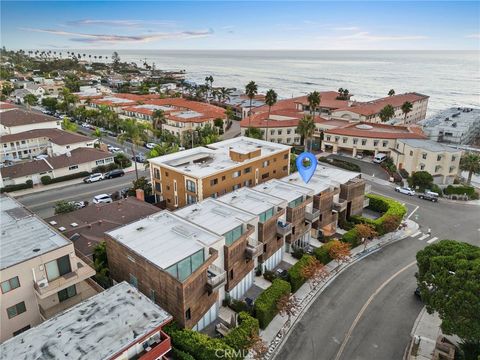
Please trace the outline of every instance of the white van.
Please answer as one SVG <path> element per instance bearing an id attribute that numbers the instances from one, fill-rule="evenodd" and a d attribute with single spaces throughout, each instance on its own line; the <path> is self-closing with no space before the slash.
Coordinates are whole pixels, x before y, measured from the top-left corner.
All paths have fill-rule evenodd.
<path id="1" fill-rule="evenodd" d="M 375 156 L 373 160 L 374 163 L 382 163 L 385 159 L 386 161 L 387 155 L 383 153 L 379 153 L 376 155 Z"/>

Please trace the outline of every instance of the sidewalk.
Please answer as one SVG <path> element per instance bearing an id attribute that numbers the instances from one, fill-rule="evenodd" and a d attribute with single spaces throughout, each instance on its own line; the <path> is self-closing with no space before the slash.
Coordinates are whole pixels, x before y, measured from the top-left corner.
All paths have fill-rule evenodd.
<path id="1" fill-rule="evenodd" d="M 330 274 L 327 279 L 312 289 L 308 281 L 294 294 L 299 305 L 297 310 L 297 314 L 291 318 L 291 323 L 288 325 L 288 318 L 277 315 L 265 329 L 260 331 L 260 336 L 269 346 L 268 352 L 263 359 L 272 359 L 281 348 L 296 323 L 305 313 L 313 302 L 336 277 L 336 276 L 351 265 L 372 253 L 387 245 L 405 238 L 416 232 L 420 228 L 418 224 L 410 220 L 406 220 L 407 227 L 394 233 L 385 235 L 368 243 L 367 246 L 361 245 L 351 250 L 351 257 L 349 262 L 342 264 L 335 261 L 330 262 L 326 266 Z"/>

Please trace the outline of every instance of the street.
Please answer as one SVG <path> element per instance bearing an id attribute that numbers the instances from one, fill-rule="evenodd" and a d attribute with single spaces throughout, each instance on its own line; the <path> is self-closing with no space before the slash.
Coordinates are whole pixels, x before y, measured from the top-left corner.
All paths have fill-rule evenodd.
<path id="1" fill-rule="evenodd" d="M 276 357 L 277 360 L 291 360 L 392 359 L 402 359 L 404 351 L 409 341 L 413 324 L 423 305 L 413 294 L 416 287 L 415 273 L 417 269 L 415 262 L 415 253 L 429 244 L 444 239 L 454 239 L 480 245 L 480 233 L 478 228 L 479 206 L 444 202 L 434 203 L 395 193 L 391 187 L 372 183 L 372 192 L 392 197 L 406 204 L 410 214 L 415 210 L 411 218 L 420 224 L 420 231 L 408 238 L 392 244 L 356 263 L 347 269 L 318 297 L 295 327 Z M 428 228 L 432 229 L 432 235 L 426 234 Z"/>

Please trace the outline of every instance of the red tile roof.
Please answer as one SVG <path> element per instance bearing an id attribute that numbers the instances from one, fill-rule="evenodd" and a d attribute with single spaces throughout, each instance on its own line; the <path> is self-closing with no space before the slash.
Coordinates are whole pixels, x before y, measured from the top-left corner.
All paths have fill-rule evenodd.
<path id="1" fill-rule="evenodd" d="M 64 145 L 90 141 L 94 141 L 94 139 L 78 134 L 65 131 L 58 129 L 38 129 L 7 135 L 3 135 L 0 140 L 1 144 L 2 143 L 13 141 L 31 139 L 43 137 L 50 139 L 54 143 L 60 145 Z"/>
<path id="2" fill-rule="evenodd" d="M 0 124 L 1 124 L 7 127 L 17 126 L 30 124 L 34 124 L 38 123 L 58 121 L 55 117 L 45 115 L 38 113 L 25 111 L 20 109 L 15 109 L 0 113 Z"/>
<path id="3" fill-rule="evenodd" d="M 422 139 L 427 138 L 419 127 L 415 126 L 397 126 L 384 124 L 356 122 L 357 123 L 351 123 L 346 126 L 328 130 L 325 131 L 326 134 L 345 136 L 354 136 L 368 138 L 393 139 L 407 138 Z"/>
<path id="4" fill-rule="evenodd" d="M 14 105 L 9 103 L 4 102 L 0 102 L 0 110 L 13 109 L 14 109 L 18 107 Z"/>
<path id="5" fill-rule="evenodd" d="M 90 102 L 99 105 L 111 106 L 116 107 L 127 106 L 132 105 L 132 101 L 137 102 L 145 103 L 146 101 L 159 98 L 159 95 L 153 94 L 140 95 L 136 94 L 122 93 L 114 93 L 114 94 L 102 96 L 102 98 L 94 99 Z M 111 97 L 126 100 L 123 102 L 121 101 L 115 102 L 107 99 Z"/>

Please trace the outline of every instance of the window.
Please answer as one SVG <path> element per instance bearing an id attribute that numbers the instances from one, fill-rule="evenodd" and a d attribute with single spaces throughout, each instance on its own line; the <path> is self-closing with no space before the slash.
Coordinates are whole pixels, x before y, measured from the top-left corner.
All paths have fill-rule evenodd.
<path id="1" fill-rule="evenodd" d="M 233 191 L 234 191 L 240 188 L 241 186 L 241 184 L 236 184 L 232 187 Z"/>
<path id="2" fill-rule="evenodd" d="M 286 141 L 286 143 L 290 143 L 291 142 L 291 138 L 287 138 Z"/>
<path id="3" fill-rule="evenodd" d="M 343 143 L 347 143 L 348 139 L 349 138 L 343 137 L 342 140 Z"/>
<path id="4" fill-rule="evenodd" d="M 188 308 L 185 313 L 185 316 L 186 320 L 190 320 L 191 318 L 191 312 L 190 308 Z"/>
<path id="5" fill-rule="evenodd" d="M 424 164 L 420 164 L 420 170 L 424 170 L 425 169 L 425 165 Z"/>
<path id="6" fill-rule="evenodd" d="M 210 180 L 210 186 L 213 186 L 218 184 L 218 178 L 217 178 Z"/>
<path id="7" fill-rule="evenodd" d="M 5 142 L 3 145 L 4 148 L 7 148 L 8 146 Z"/>
<path id="8" fill-rule="evenodd" d="M 248 187 L 252 185 L 252 181 L 251 179 L 249 180 L 244 181 L 244 186 Z"/>
<path id="9" fill-rule="evenodd" d="M 187 204 L 191 204 L 196 203 L 196 196 L 193 196 L 189 194 L 187 194 Z"/>
<path id="10" fill-rule="evenodd" d="M 186 258 L 166 269 L 166 272 L 170 273 L 173 276 L 181 281 L 185 280 L 190 274 L 196 270 L 203 264 L 204 260 L 204 253 L 203 249 L 196 253 Z"/>
<path id="11" fill-rule="evenodd" d="M 451 173 L 455 171 L 456 167 L 454 166 L 450 166 L 449 171 Z"/>
<path id="12" fill-rule="evenodd" d="M 259 221 L 263 223 L 272 217 L 274 213 L 274 208 L 272 207 L 259 215 Z"/>
<path id="13" fill-rule="evenodd" d="M 288 154 L 285 154 L 283 158 L 283 159 L 287 160 L 285 159 L 288 159 Z"/>
<path id="14" fill-rule="evenodd" d="M 178 197 L 176 194 L 174 197 L 174 206 L 178 206 Z"/>
<path id="15" fill-rule="evenodd" d="M 422 157 L 423 159 L 427 159 L 427 153 L 422 153 Z"/>
<path id="16" fill-rule="evenodd" d="M 251 167 L 247 167 L 249 168 L 246 168 L 243 170 L 244 174 L 250 173 L 251 171 Z"/>
<path id="17" fill-rule="evenodd" d="M 332 136 L 326 136 L 326 140 L 329 141 L 330 141 L 331 137 Z"/>
<path id="18" fill-rule="evenodd" d="M 262 174 L 262 179 L 265 179 L 269 177 L 269 173 L 268 172 L 264 174 Z"/>
<path id="19" fill-rule="evenodd" d="M 178 181 L 174 180 L 174 192 L 178 191 L 177 190 L 177 182 Z"/>
<path id="20" fill-rule="evenodd" d="M 373 144 L 375 145 L 373 146 L 378 146 L 379 140 L 374 140 Z"/>
<path id="21" fill-rule="evenodd" d="M 276 130 L 270 130 L 270 134 L 273 135 L 274 135 L 275 131 Z"/>
<path id="22" fill-rule="evenodd" d="M 129 283 L 136 288 L 138 288 L 138 280 L 134 275 L 130 274 L 129 275 Z"/>
<path id="23" fill-rule="evenodd" d="M 441 161 L 442 157 L 442 155 L 438 155 L 437 157 L 437 161 Z"/>
<path id="24" fill-rule="evenodd" d="M 187 191 L 194 192 L 196 192 L 196 186 L 195 182 L 194 182 L 190 180 L 186 180 L 186 183 Z"/>
<path id="25" fill-rule="evenodd" d="M 435 168 L 435 172 L 438 172 L 442 167 L 439 165 L 438 164 Z"/>
<path id="26" fill-rule="evenodd" d="M 264 168 L 268 166 L 269 166 L 270 162 L 269 160 L 265 160 L 262 165 L 263 168 L 264 166 Z"/>
<path id="27" fill-rule="evenodd" d="M 222 176 L 222 180 L 223 182 L 226 178 L 226 176 Z"/>
<path id="28" fill-rule="evenodd" d="M 388 141 L 383 141 L 382 144 L 383 147 L 387 147 L 388 145 Z"/>
<path id="29" fill-rule="evenodd" d="M 239 177 L 241 175 L 241 171 L 237 171 L 233 173 L 232 177 L 235 178 Z"/>
<path id="30" fill-rule="evenodd" d="M 353 144 L 357 144 L 358 143 L 358 139 L 356 138 L 353 139 Z"/>
<path id="31" fill-rule="evenodd" d="M 287 129 L 287 134 L 291 134 L 291 129 Z"/>
<path id="32" fill-rule="evenodd" d="M 364 147 L 366 145 L 367 141 L 366 139 L 362 139 L 361 145 L 362 144 Z"/>
<path id="33" fill-rule="evenodd" d="M 339 136 L 335 136 L 335 142 L 337 142 L 341 139 L 340 138 Z"/>
<path id="34" fill-rule="evenodd" d="M 413 151 L 410 151 L 409 155 L 410 153 L 410 156 L 413 156 Z"/>
<path id="35" fill-rule="evenodd" d="M 154 168 L 154 177 L 158 179 L 160 179 L 160 172 L 158 168 Z"/>
<path id="36" fill-rule="evenodd" d="M 17 275 L 16 277 L 14 277 L 1 283 L 1 290 L 3 294 L 4 294 L 21 286 Z"/>
<path id="37" fill-rule="evenodd" d="M 104 160 L 102 158 L 101 160 L 97 160 L 96 163 L 96 165 L 100 165 L 104 164 Z"/>
<path id="38" fill-rule="evenodd" d="M 74 165 L 72 166 L 71 166 L 67 169 L 72 170 L 78 169 L 78 165 Z"/>
<path id="39" fill-rule="evenodd" d="M 240 238 L 243 233 L 243 226 L 241 225 L 224 234 L 226 245 L 228 246 L 230 245 L 239 238 Z"/>
<path id="40" fill-rule="evenodd" d="M 456 156 L 454 155 L 453 154 L 451 160 L 452 162 L 456 160 Z"/>
<path id="41" fill-rule="evenodd" d="M 169 173 L 167 172 L 165 172 L 165 176 L 168 177 L 169 175 Z"/>
<path id="42" fill-rule="evenodd" d="M 234 272 L 232 268 L 230 271 L 229 277 L 230 275 L 230 279 L 231 281 L 234 277 Z"/>
<path id="43" fill-rule="evenodd" d="M 62 290 L 57 293 L 58 295 L 59 301 L 62 302 L 68 299 L 73 297 L 77 294 L 75 285 L 74 285 L 67 287 L 68 288 Z"/>
<path id="44" fill-rule="evenodd" d="M 150 298 L 152 302 L 155 302 L 155 290 L 151 289 L 150 290 Z"/>
<path id="45" fill-rule="evenodd" d="M 294 200 L 289 202 L 287 207 L 294 208 L 300 205 L 303 201 L 303 197 L 302 196 Z"/>
<path id="46" fill-rule="evenodd" d="M 157 182 L 155 182 L 155 189 L 157 192 L 161 192 L 161 184 Z"/>
<path id="47" fill-rule="evenodd" d="M 71 272 L 71 268 L 69 256 L 67 255 L 66 255 L 62 257 L 45 264 L 45 266 L 47 274 L 47 278 L 50 282 L 66 274 Z"/>
<path id="48" fill-rule="evenodd" d="M 22 313 L 26 312 L 26 309 L 24 301 L 13 306 L 6 309 L 9 320 L 10 319 Z"/>
<path id="49" fill-rule="evenodd" d="M 289 166 L 283 166 L 282 170 L 285 171 L 287 171 L 288 167 Z"/>
<path id="50" fill-rule="evenodd" d="M 16 336 L 26 331 L 32 327 L 29 325 L 28 325 L 24 327 L 14 332 L 13 331 L 13 336 Z"/>

